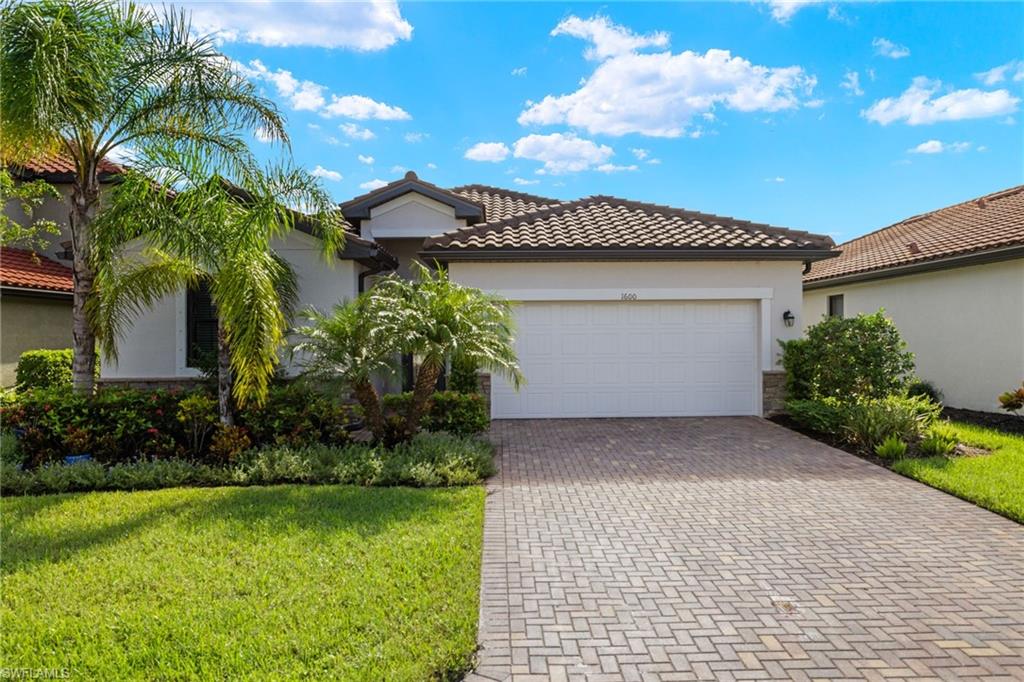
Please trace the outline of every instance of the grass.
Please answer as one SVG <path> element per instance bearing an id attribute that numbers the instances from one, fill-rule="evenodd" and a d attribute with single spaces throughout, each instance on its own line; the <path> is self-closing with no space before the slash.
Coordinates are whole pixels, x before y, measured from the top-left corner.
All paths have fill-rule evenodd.
<path id="1" fill-rule="evenodd" d="M 273 487 L 193 489 L 53 495 L 0 500 L 0 578 L 0 668 L 62 668 L 81 679 L 295 679 L 301 677 L 361 680 L 455 679 L 470 666 L 475 647 L 484 493 L 483 488 L 429 489 L 286 485 Z"/>
<path id="2" fill-rule="evenodd" d="M 991 450 L 990 454 L 970 457 L 937 457 L 898 460 L 891 465 L 895 471 L 947 492 L 1024 524 L 1024 438 L 1006 434 L 987 428 L 956 422 L 943 426 L 962 443 Z"/>

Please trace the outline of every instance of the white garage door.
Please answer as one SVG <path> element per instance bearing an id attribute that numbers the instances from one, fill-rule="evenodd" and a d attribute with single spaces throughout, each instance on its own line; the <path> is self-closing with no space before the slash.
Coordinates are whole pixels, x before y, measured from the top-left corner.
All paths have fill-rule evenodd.
<path id="1" fill-rule="evenodd" d="M 753 301 L 696 301 L 610 302 L 525 302 L 517 307 L 518 330 L 516 348 L 527 383 L 518 393 L 506 382 L 494 376 L 492 387 L 492 416 L 498 418 L 746 415 L 757 414 L 757 306 Z"/>

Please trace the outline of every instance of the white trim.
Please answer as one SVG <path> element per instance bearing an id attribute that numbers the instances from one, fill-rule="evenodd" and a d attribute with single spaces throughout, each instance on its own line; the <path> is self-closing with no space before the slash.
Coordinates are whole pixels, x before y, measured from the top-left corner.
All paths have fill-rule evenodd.
<path id="1" fill-rule="evenodd" d="M 772 302 L 770 298 L 763 298 L 760 302 L 760 326 L 761 348 L 760 350 L 762 371 L 770 371 L 773 367 L 773 356 L 772 311 Z"/>
<path id="2" fill-rule="evenodd" d="M 772 288 L 635 288 L 624 286 L 617 289 L 503 289 L 491 290 L 492 293 L 512 301 L 608 301 L 631 300 L 639 301 L 656 300 L 770 300 L 774 293 Z M 635 299 L 623 299 L 626 294 L 636 295 Z"/>

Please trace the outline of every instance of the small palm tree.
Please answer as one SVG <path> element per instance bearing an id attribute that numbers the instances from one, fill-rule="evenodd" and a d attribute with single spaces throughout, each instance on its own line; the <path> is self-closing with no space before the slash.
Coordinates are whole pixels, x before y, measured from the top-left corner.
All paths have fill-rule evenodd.
<path id="1" fill-rule="evenodd" d="M 88 313 L 107 359 L 117 359 L 117 342 L 137 315 L 170 293 L 203 282 L 207 283 L 218 317 L 218 380 L 221 420 L 232 423 L 231 397 L 239 407 L 250 401 L 262 403 L 277 366 L 298 296 L 296 276 L 289 264 L 272 250 L 272 243 L 302 225 L 319 236 L 322 254 L 330 266 L 344 243 L 344 227 L 340 214 L 317 180 L 304 171 L 279 167 L 235 166 L 233 178 L 227 179 L 207 156 L 180 154 L 170 148 L 149 168 L 129 171 L 111 196 L 110 206 L 99 221 L 102 238 L 97 240 L 95 258 L 98 292 Z"/>
<path id="2" fill-rule="evenodd" d="M 152 148 L 174 144 L 222 157 L 248 158 L 247 135 L 258 130 L 273 140 L 287 142 L 283 121 L 274 103 L 258 95 L 254 86 L 233 70 L 230 61 L 217 51 L 211 38 L 195 36 L 186 13 L 168 9 L 161 14 L 146 6 L 115 0 L 39 0 L 32 2 L 4 2 L 0 8 L 0 162 L 19 162 L 41 152 L 59 152 L 73 160 L 75 167 L 69 218 L 73 260 L 73 379 L 76 390 L 89 392 L 93 388 L 96 346 L 94 329 L 90 326 L 86 309 L 95 294 L 94 223 L 100 210 L 99 163 L 116 150 L 130 150 L 136 158 L 146 158 Z"/>
<path id="3" fill-rule="evenodd" d="M 370 293 L 370 307 L 376 319 L 377 334 L 399 340 L 402 352 L 414 354 L 420 361 L 415 378 L 412 398 L 405 416 L 405 433 L 409 438 L 416 432 L 447 361 L 470 363 L 480 368 L 489 370 L 510 380 L 517 389 L 524 381 L 513 346 L 514 326 L 511 305 L 508 301 L 450 281 L 446 270 L 437 267 L 434 271 L 415 263 L 416 279 L 408 280 L 392 275 L 377 283 Z"/>

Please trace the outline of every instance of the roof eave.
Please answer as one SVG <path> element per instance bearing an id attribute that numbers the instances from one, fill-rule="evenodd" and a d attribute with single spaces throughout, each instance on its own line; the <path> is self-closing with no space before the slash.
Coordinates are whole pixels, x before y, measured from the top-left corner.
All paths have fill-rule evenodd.
<path id="1" fill-rule="evenodd" d="M 454 208 L 455 218 L 478 220 L 484 220 L 484 209 L 479 205 L 444 189 L 432 187 L 414 178 L 401 181 L 393 186 L 373 191 L 340 204 L 342 212 L 348 220 L 360 220 L 370 218 L 371 209 L 412 192 L 417 193 Z"/>
<path id="2" fill-rule="evenodd" d="M 935 271 L 1003 261 L 1024 257 L 1024 243 L 1010 246 L 971 252 L 871 270 L 833 276 L 828 278 L 805 281 L 802 288 L 806 291 L 827 288 L 853 283 L 877 280 Z"/>
<path id="3" fill-rule="evenodd" d="M 840 252 L 826 249 L 688 249 L 642 248 L 611 249 L 607 248 L 545 249 L 429 249 L 420 251 L 418 255 L 426 262 L 435 260 L 441 263 L 456 261 L 603 261 L 611 260 L 636 261 L 668 260 L 677 261 L 721 260 L 789 260 L 801 262 L 816 261 L 838 256 Z"/>

